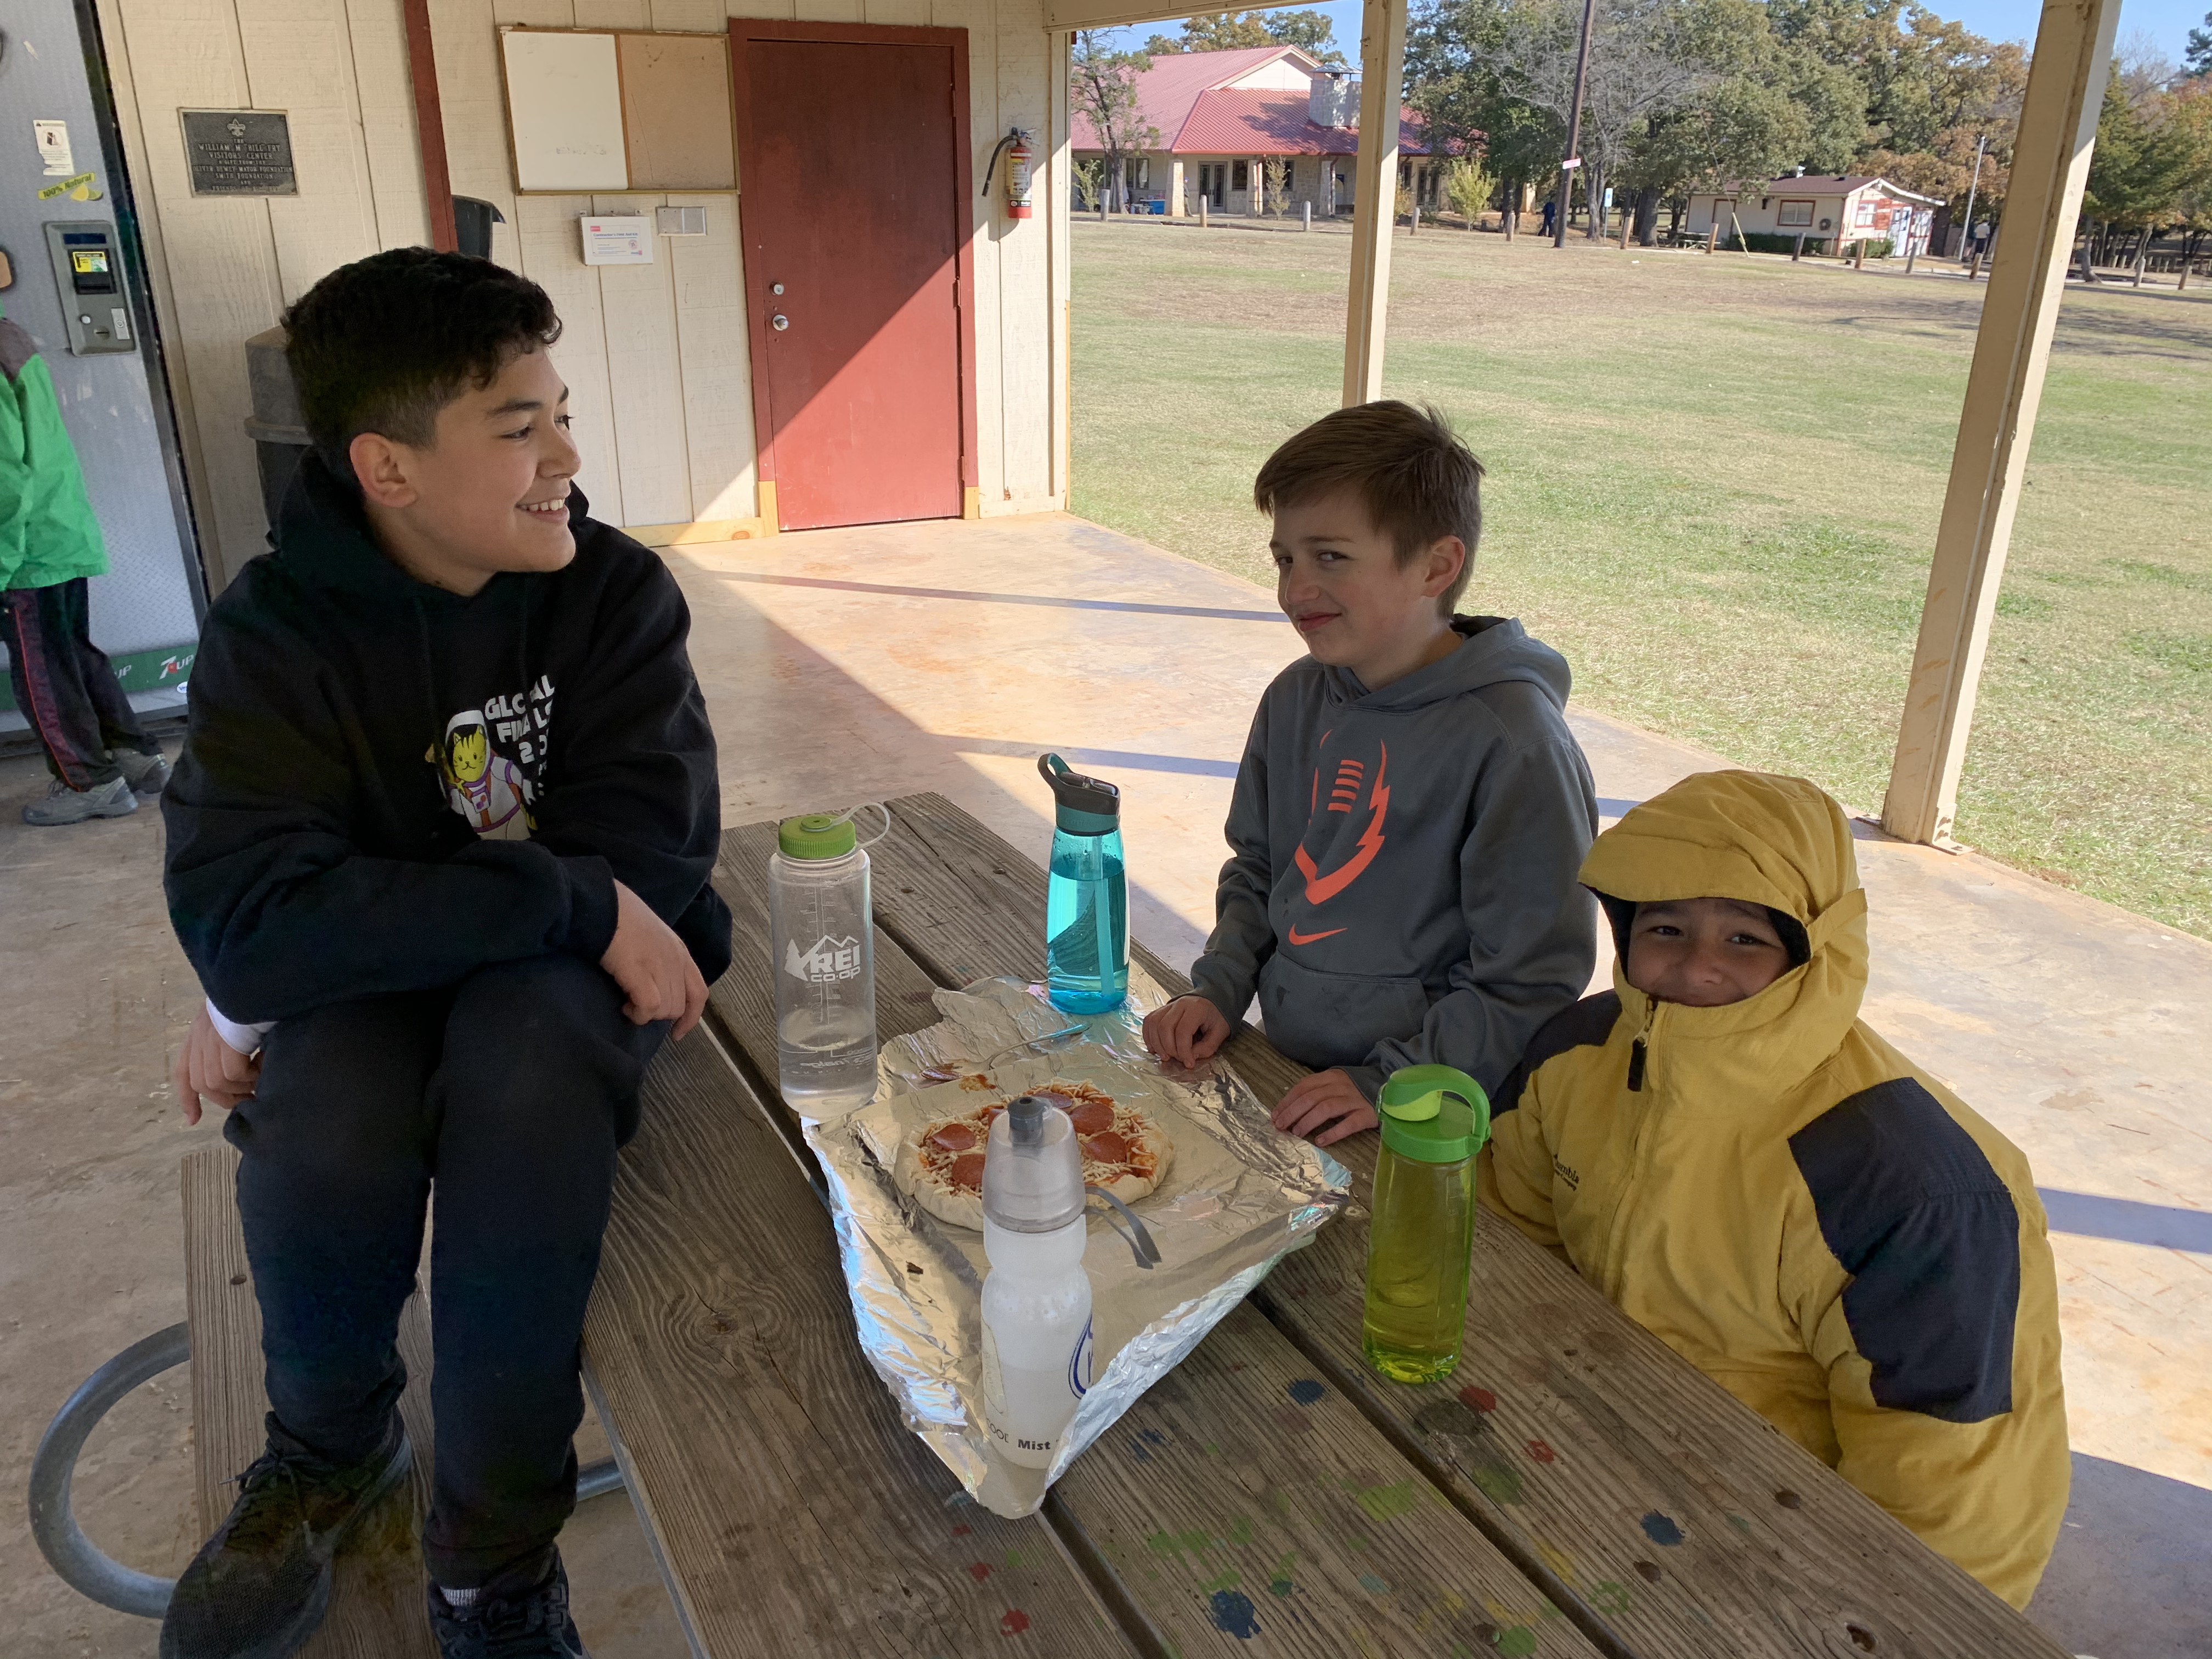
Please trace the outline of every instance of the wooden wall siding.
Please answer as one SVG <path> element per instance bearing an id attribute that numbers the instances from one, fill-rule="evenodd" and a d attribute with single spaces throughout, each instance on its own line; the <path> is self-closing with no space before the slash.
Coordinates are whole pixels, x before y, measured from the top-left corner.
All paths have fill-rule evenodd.
<path id="1" fill-rule="evenodd" d="M 985 514 L 1057 507 L 1066 486 L 1055 456 L 1064 441 L 1066 253 L 1054 250 L 1055 117 L 1047 106 L 1053 51 L 1036 0 L 429 0 L 453 191 L 497 206 L 492 257 L 544 285 L 565 323 L 552 357 L 570 388 L 583 488 L 597 517 L 629 526 L 735 526 L 754 518 L 756 472 L 738 196 L 724 192 L 517 197 L 514 191 L 496 42 L 501 25 L 714 32 L 734 15 L 966 28 L 970 40 L 971 132 L 978 182 L 992 147 L 1012 124 L 1040 137 L 1032 220 L 1005 221 L 999 191 L 973 199 L 979 489 Z M 328 270 L 381 247 L 421 244 L 428 239 L 400 0 L 97 0 L 142 203 L 156 303 L 167 325 L 189 470 L 218 586 L 264 547 L 265 526 L 251 443 L 243 343 Z M 192 198 L 184 166 L 177 109 L 235 106 L 288 110 L 301 193 L 295 198 Z M 706 236 L 662 240 L 653 266 L 584 266 L 574 220 L 584 212 L 645 211 L 662 204 L 705 207 Z"/>

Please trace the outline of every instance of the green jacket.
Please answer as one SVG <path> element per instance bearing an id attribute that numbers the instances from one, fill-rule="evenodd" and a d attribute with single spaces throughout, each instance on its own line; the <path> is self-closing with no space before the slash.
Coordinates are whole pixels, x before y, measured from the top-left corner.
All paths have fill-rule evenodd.
<path id="1" fill-rule="evenodd" d="M 0 317 L 0 377 L 5 380 L 6 395 L 0 395 L 0 590 L 40 587 L 107 572 L 102 532 L 89 504 L 77 458 L 63 422 L 52 378 L 30 336 L 16 324 Z"/>

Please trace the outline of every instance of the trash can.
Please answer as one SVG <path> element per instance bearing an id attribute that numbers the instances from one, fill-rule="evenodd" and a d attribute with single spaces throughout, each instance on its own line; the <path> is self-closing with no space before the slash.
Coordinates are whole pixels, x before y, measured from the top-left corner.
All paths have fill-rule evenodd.
<path id="1" fill-rule="evenodd" d="M 503 215 L 494 204 L 480 199 L 457 195 L 452 198 L 458 252 L 489 259 L 493 246 L 492 224 L 506 222 Z"/>
<path id="2" fill-rule="evenodd" d="M 267 517 L 272 527 L 277 522 L 282 503 L 311 441 L 304 425 L 296 389 L 285 356 L 286 333 L 280 325 L 250 337 L 246 343 L 252 415 L 243 422 L 246 434 L 256 444 L 258 468 Z"/>

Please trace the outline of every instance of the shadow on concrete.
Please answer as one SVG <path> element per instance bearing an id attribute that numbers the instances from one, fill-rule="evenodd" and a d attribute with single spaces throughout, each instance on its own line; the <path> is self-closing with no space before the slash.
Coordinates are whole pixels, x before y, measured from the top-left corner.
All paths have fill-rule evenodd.
<path id="1" fill-rule="evenodd" d="M 2212 1212 L 2039 1188 L 2051 1231 L 2212 1255 Z M 2212 1560 L 2212 1528 L 2204 1534 L 2207 1559 Z M 2212 1631 L 2212 1608 L 2206 1614 L 2208 1631 Z"/>
<path id="2" fill-rule="evenodd" d="M 2099 1659 L 2206 1659 L 2212 1655 L 2212 1587 L 2206 1583 L 2205 1557 L 2212 1553 L 2212 1491 L 2121 1464 L 2076 1453 L 2072 1459 L 2072 1496 L 2052 1559 L 2028 1612 L 2038 1625 L 2078 1654 Z"/>
<path id="3" fill-rule="evenodd" d="M 713 570 L 667 549 L 663 556 L 682 574 L 696 619 L 690 650 L 717 738 L 725 828 L 933 789 L 946 794 L 1043 865 L 1052 837 L 1048 792 L 1016 794 L 961 757 L 964 754 L 1031 759 L 1051 745 L 934 734 L 748 602 L 735 589 L 748 580 L 892 592 L 908 591 Z M 1170 905 L 1133 878 L 1128 884 L 1132 933 L 1171 963 L 1188 963 L 1201 944 Z M 1158 761 L 1151 769 L 1196 771 L 1214 763 L 1130 756 L 1063 747 L 1056 750 L 1073 763 L 1102 765 Z"/>
<path id="4" fill-rule="evenodd" d="M 717 574 L 720 580 L 937 599 L 1276 623 L 1285 620 L 1279 611 L 1235 610 L 1045 595 L 1019 594 L 878 584 L 851 580 L 757 573 L 726 572 Z"/>

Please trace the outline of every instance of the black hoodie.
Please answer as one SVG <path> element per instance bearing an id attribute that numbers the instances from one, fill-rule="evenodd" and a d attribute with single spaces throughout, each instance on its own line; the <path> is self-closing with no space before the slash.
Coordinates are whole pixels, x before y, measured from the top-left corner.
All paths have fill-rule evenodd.
<path id="1" fill-rule="evenodd" d="M 164 799 L 167 901 L 180 941 L 211 1000 L 234 1021 L 270 1022 L 338 1000 L 453 984 L 480 966 L 562 951 L 597 963 L 616 931 L 615 879 L 623 881 L 678 933 L 710 982 L 729 963 L 731 919 L 708 883 L 720 830 L 714 741 L 685 649 L 690 613 L 677 584 L 654 553 L 588 516 L 581 492 L 569 495 L 575 558 L 557 573 L 498 574 L 468 599 L 416 581 L 378 550 L 356 489 L 310 455 L 283 504 L 273 552 L 250 562 L 210 609 L 190 684 L 190 736 Z"/>

